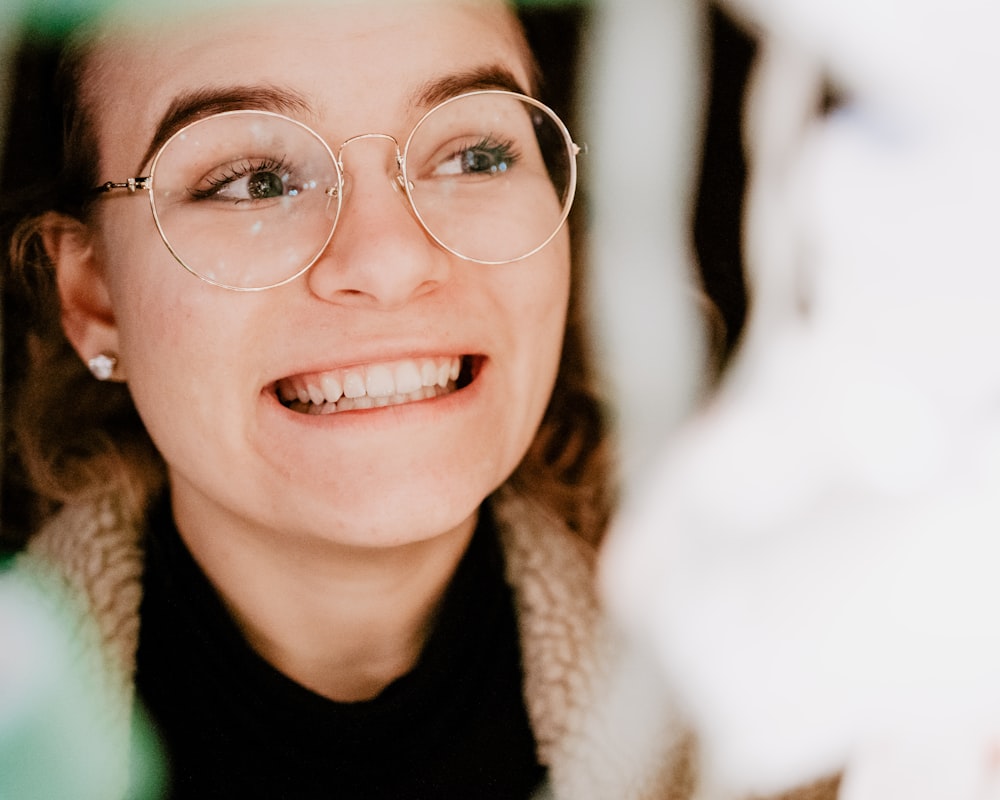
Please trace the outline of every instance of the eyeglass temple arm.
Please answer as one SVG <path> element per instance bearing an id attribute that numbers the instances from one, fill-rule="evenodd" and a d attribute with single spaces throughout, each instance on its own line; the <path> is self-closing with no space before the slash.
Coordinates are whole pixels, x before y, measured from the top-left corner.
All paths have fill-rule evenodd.
<path id="1" fill-rule="evenodd" d="M 150 176 L 143 177 L 131 177 L 122 182 L 109 181 L 91 190 L 93 193 L 107 193 L 116 190 L 123 189 L 131 193 L 141 189 L 149 189 Z M 588 148 L 587 144 L 580 145 L 572 142 L 573 156 L 588 154 Z M 369 138 L 373 134 L 369 134 L 364 136 Z"/>
<path id="2" fill-rule="evenodd" d="M 96 193 L 104 193 L 113 191 L 119 189 L 124 189 L 133 194 L 136 190 L 149 188 L 150 177 L 132 177 L 123 182 L 117 182 L 109 181 L 91 190 Z"/>

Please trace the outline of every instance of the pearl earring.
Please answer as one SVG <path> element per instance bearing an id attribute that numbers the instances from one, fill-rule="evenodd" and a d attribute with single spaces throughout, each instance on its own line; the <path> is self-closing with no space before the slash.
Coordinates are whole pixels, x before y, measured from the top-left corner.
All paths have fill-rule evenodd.
<path id="1" fill-rule="evenodd" d="M 98 380 L 103 381 L 107 381 L 111 379 L 118 360 L 115 355 L 108 353 L 101 353 L 88 360 L 88 367 L 93 376 Z"/>

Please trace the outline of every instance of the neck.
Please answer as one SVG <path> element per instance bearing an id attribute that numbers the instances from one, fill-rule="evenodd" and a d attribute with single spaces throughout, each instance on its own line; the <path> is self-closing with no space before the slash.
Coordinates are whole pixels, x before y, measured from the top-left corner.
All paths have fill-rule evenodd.
<path id="1" fill-rule="evenodd" d="M 392 681 L 411 670 L 417 662 L 440 603 L 476 526 L 475 513 L 451 530 L 427 540 L 393 547 L 367 548 L 344 546 L 325 539 L 286 536 L 215 520 L 209 525 L 174 493 L 173 512 L 182 539 L 219 594 L 251 645 L 273 666 L 303 686 L 336 701 L 349 702 L 371 699 Z"/>

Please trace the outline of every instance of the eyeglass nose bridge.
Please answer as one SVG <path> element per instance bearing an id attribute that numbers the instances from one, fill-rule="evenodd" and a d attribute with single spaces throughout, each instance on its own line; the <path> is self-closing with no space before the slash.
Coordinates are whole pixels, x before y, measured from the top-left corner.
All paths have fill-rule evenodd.
<path id="1" fill-rule="evenodd" d="M 400 149 L 399 141 L 390 134 L 373 132 L 355 135 L 342 142 L 335 153 L 336 165 L 340 174 L 341 187 L 330 187 L 325 193 L 332 198 L 336 198 L 342 194 L 347 195 L 349 172 L 344 168 L 343 153 L 347 146 L 363 140 L 384 140 L 392 143 L 395 153 L 396 172 L 392 179 L 393 188 L 408 196 L 408 182 L 404 174 L 404 157 Z"/>
<path id="2" fill-rule="evenodd" d="M 346 174 L 343 162 L 343 153 L 346 147 L 359 141 L 378 139 L 391 142 L 395 151 L 395 161 L 398 172 L 402 175 L 403 165 L 403 159 L 398 140 L 394 137 L 388 134 L 382 133 L 365 133 L 353 136 L 344 141 L 339 147 L 336 155 L 337 165 L 342 174 Z"/>

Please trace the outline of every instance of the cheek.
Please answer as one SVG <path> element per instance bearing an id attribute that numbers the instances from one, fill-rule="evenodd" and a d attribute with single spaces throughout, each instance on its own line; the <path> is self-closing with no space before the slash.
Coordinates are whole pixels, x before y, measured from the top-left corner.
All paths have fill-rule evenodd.
<path id="1" fill-rule="evenodd" d="M 524 391 L 527 399 L 526 411 L 532 435 L 548 403 L 558 370 L 566 321 L 570 284 L 568 245 L 560 238 L 545 255 L 549 257 L 538 263 L 533 259 L 521 265 L 527 268 L 517 293 L 519 300 L 511 315 L 513 330 L 520 356 L 521 371 L 519 391 Z"/>
<path id="2" fill-rule="evenodd" d="M 120 321 L 120 342 L 125 373 L 134 402 L 150 433 L 163 450 L 160 433 L 166 429 L 173 429 L 181 420 L 186 428 L 197 429 L 203 415 L 199 410 L 199 397 L 203 394 L 213 394 L 211 387 L 205 386 L 206 360 L 211 358 L 210 335 L 191 317 L 191 313 L 177 297 L 145 288 L 132 290 L 126 303 L 128 310 Z"/>
<path id="3" fill-rule="evenodd" d="M 230 363 L 219 355 L 234 328 L 218 302 L 212 303 L 213 294 L 175 262 L 154 230 L 150 231 L 142 219 L 132 215 L 123 215 L 133 225 L 130 229 L 125 219 L 118 219 L 108 227 L 106 264 L 110 290 L 119 337 L 119 355 L 129 387 L 139 411 L 155 436 L 155 429 L 162 426 L 161 418 L 175 419 L 183 408 L 189 424 L 196 425 L 201 397 L 218 394 L 220 388 L 211 384 L 222 380 L 219 365 Z"/>
<path id="4" fill-rule="evenodd" d="M 567 317 L 568 283 L 566 288 L 559 286 L 546 293 L 539 293 L 523 318 L 534 320 L 534 325 L 523 325 L 523 335 L 528 358 L 539 383 L 539 400 L 543 406 L 547 404 L 559 365 Z"/>
<path id="5" fill-rule="evenodd" d="M 190 340 L 199 338 L 204 346 L 211 341 L 212 331 L 207 327 L 216 315 L 200 308 L 213 299 L 200 281 L 192 276 L 174 259 L 158 234 L 147 202 L 137 196 L 123 199 L 102 217 L 101 243 L 113 305 L 125 356 L 150 350 L 165 355 L 164 351 L 193 349 L 192 358 L 203 348 L 191 347 Z"/>
<path id="6" fill-rule="evenodd" d="M 145 361 L 165 359 L 186 348 L 186 340 L 198 326 L 193 320 L 185 292 L 185 277 L 158 239 L 144 247 L 136 245 L 134 236 L 129 239 L 119 239 L 133 246 L 121 247 L 109 262 L 109 282 L 121 349 L 126 366 L 141 367 Z"/>
<path id="7" fill-rule="evenodd" d="M 564 235 L 550 245 L 550 252 L 542 251 L 549 257 L 541 263 L 528 263 L 530 283 L 524 294 L 524 306 L 520 313 L 524 323 L 521 327 L 523 333 L 529 340 L 529 353 L 535 353 L 540 370 L 551 372 L 553 379 L 557 369 L 567 317 L 570 288 L 570 267 L 568 237 Z"/>

